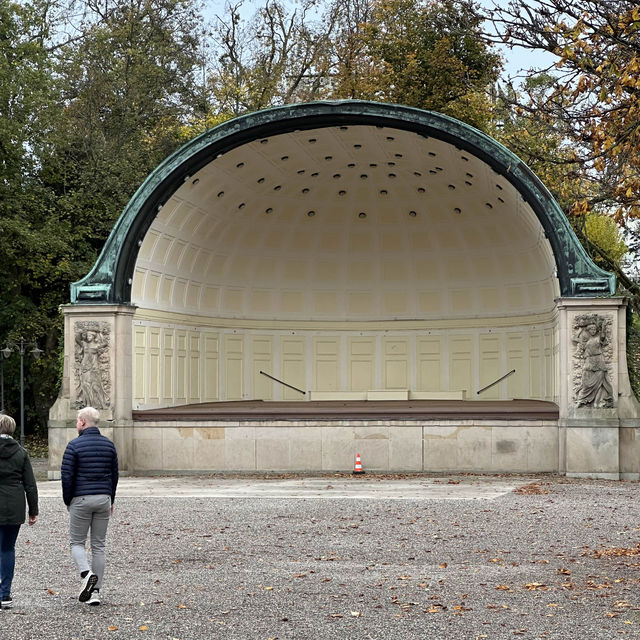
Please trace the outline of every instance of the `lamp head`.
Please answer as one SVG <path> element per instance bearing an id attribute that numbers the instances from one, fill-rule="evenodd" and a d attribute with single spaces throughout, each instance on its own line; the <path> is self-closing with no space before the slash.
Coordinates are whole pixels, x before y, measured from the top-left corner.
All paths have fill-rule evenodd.
<path id="1" fill-rule="evenodd" d="M 1 350 L 1 352 L 4 357 L 5 358 L 9 358 L 12 352 L 12 349 L 8 346 L 5 347 L 5 348 Z"/>
<path id="2" fill-rule="evenodd" d="M 39 349 L 36 344 L 32 350 L 31 349 L 31 353 L 34 358 L 35 359 L 39 359 L 43 352 L 43 350 Z"/>

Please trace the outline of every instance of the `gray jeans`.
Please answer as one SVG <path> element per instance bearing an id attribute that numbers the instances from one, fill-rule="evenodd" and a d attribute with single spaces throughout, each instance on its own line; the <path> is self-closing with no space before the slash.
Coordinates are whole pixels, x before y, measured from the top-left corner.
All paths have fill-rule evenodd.
<path id="1" fill-rule="evenodd" d="M 107 529 L 110 516 L 111 500 L 110 495 L 88 495 L 73 498 L 69 507 L 69 525 L 71 554 L 80 573 L 90 570 L 99 577 L 95 588 L 101 588 L 105 567 L 105 553 Z M 90 529 L 91 567 L 89 566 L 85 544 Z"/>

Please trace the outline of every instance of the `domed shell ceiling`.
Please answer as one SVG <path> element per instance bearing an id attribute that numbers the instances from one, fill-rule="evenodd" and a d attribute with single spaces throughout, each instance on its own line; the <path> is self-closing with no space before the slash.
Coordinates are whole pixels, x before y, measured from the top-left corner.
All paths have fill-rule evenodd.
<path id="1" fill-rule="evenodd" d="M 512 185 L 479 158 L 444 141 L 405 130 L 371 125 L 350 125 L 301 130 L 254 139 L 216 157 L 188 179 L 161 208 L 145 236 L 137 259 L 132 289 L 132 302 L 140 307 L 214 317 L 265 320 L 365 320 L 494 317 L 550 311 L 559 292 L 552 249 L 534 212 Z"/>

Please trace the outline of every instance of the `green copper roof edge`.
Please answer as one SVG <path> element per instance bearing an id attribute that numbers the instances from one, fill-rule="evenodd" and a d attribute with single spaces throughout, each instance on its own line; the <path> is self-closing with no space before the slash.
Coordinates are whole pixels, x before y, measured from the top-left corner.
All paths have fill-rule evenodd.
<path id="1" fill-rule="evenodd" d="M 85 277 L 71 285 L 71 303 L 130 303 L 131 282 L 139 247 L 158 210 L 188 178 L 219 155 L 250 141 L 295 130 L 342 124 L 370 124 L 414 131 L 419 134 L 444 140 L 479 157 L 512 184 L 532 207 L 543 227 L 554 252 L 562 296 L 606 296 L 615 293 L 615 277 L 594 264 L 576 237 L 568 221 L 556 201 L 535 174 L 514 154 L 493 138 L 469 125 L 448 116 L 407 106 L 368 101 L 344 100 L 305 103 L 275 107 L 237 117 L 224 122 L 189 141 L 163 161 L 146 179 L 123 210 L 92 269 Z"/>

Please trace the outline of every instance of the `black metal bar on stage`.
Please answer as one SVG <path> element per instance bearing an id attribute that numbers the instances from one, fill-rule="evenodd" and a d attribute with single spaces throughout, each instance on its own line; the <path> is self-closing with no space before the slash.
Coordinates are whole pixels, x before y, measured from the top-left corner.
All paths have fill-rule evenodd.
<path id="1" fill-rule="evenodd" d="M 512 370 L 502 376 L 493 382 L 481 389 L 476 392 L 477 394 L 478 395 L 497 384 L 506 378 L 514 373 L 515 373 L 516 369 L 512 369 Z"/>
<path id="2" fill-rule="evenodd" d="M 259 373 L 275 381 L 304 395 L 306 395 L 306 392 L 296 387 L 276 378 L 265 372 L 261 370 L 260 369 Z"/>

